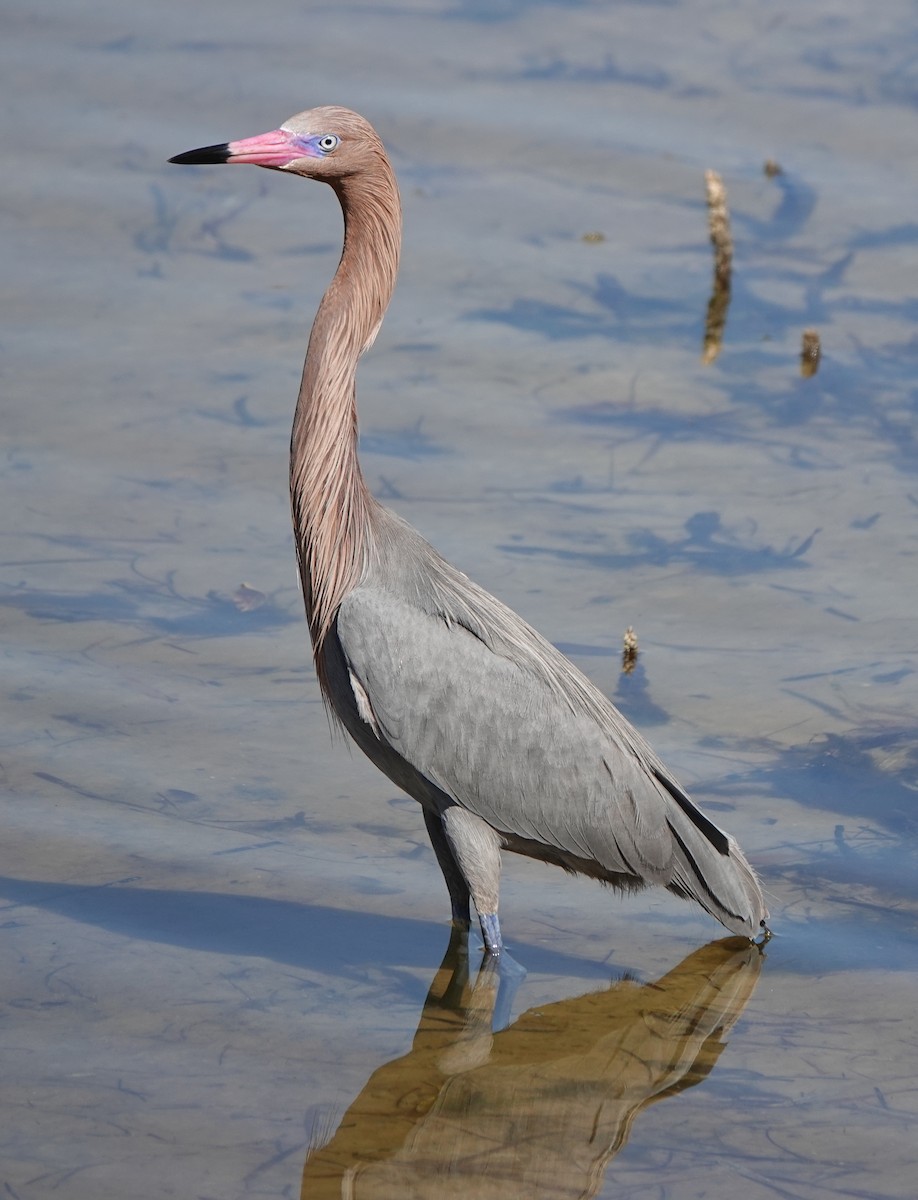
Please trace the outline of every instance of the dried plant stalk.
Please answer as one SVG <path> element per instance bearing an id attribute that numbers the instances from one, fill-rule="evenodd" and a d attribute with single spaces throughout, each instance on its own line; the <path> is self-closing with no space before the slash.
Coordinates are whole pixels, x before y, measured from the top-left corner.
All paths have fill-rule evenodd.
<path id="1" fill-rule="evenodd" d="M 709 219 L 710 236 L 715 256 L 715 278 L 729 288 L 732 265 L 733 248 L 726 191 L 722 178 L 718 173 L 708 169 L 705 173 L 705 180 Z"/>
<path id="2" fill-rule="evenodd" d="M 809 378 L 815 375 L 818 369 L 821 358 L 821 345 L 819 333 L 814 329 L 808 329 L 803 332 L 800 365 L 801 375 L 805 378 Z"/>
<path id="3" fill-rule="evenodd" d="M 622 665 L 621 669 L 624 674 L 631 674 L 634 670 L 637 663 L 639 651 L 638 648 L 638 639 L 633 627 L 629 626 L 624 633 L 623 640 Z"/>
<path id="4" fill-rule="evenodd" d="M 733 248 L 726 192 L 721 176 L 713 170 L 706 170 L 705 175 L 710 237 L 714 251 L 714 279 L 707 311 L 702 361 L 707 365 L 715 361 L 720 353 L 730 300 Z"/>

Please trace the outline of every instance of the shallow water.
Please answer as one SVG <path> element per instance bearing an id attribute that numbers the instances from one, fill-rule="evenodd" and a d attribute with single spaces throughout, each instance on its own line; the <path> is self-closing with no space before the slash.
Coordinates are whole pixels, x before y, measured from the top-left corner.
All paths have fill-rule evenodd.
<path id="1" fill-rule="evenodd" d="M 316 1162 L 388 1159 L 413 1175 L 350 1174 L 355 1196 L 493 1194 L 623 1198 L 913 1197 L 918 1189 L 918 761 L 916 337 L 915 11 L 907 3 L 819 2 L 784 10 L 752 3 L 299 5 L 51 3 L 9 16 L 0 49 L 6 81 L 4 424 L 0 580 L 3 638 L 0 1183 L 11 1198 L 298 1196 Z M 623 900 L 529 861 L 507 861 L 501 911 L 508 943 L 527 973 L 498 1032 L 488 1033 L 496 981 L 455 982 L 435 1053 L 422 1045 L 445 975 L 447 899 L 415 805 L 330 737 L 313 677 L 294 570 L 286 493 L 286 443 L 307 326 L 336 261 L 341 225 L 330 193 L 260 171 L 166 167 L 171 153 L 271 127 L 297 109 L 331 101 L 364 110 L 390 145 L 404 194 L 407 240 L 397 300 L 360 377 L 364 464 L 371 485 L 454 561 L 524 613 L 617 700 L 763 872 L 776 934 L 747 989 L 687 994 L 696 1033 L 667 1052 L 630 1039 L 640 1027 L 681 1029 L 674 1011 L 636 1001 L 723 931 L 701 912 L 656 892 Z M 721 356 L 700 364 L 711 271 L 702 181 L 706 167 L 725 177 L 736 245 L 733 291 Z M 646 1064 L 644 1091 L 616 1061 L 590 1081 L 569 1044 L 590 995 L 632 1064 Z M 530 1101 L 532 1076 L 503 1076 L 550 1016 L 558 1063 L 528 1067 L 576 1102 L 553 1110 Z M 444 1120 L 456 1095 L 491 1119 L 507 1155 L 479 1160 Z M 363 1115 L 381 1094 L 414 1117 L 363 1130 Z M 800 336 L 817 327 L 824 355 L 814 378 L 800 377 Z M 549 1165 L 536 1187 L 519 1144 L 536 1131 Z M 635 674 L 619 674 L 621 636 L 633 625 L 641 647 Z M 585 1112 L 603 1113 L 588 1149 L 579 1138 Z"/>

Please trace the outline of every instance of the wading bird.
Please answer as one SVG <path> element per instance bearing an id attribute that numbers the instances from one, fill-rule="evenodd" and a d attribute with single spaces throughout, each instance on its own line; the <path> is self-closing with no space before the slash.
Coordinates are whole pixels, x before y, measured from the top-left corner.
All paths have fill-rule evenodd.
<path id="1" fill-rule="evenodd" d="M 468 927 L 473 900 L 487 951 L 498 955 L 502 945 L 497 909 L 502 848 L 632 891 L 657 883 L 681 897 L 694 899 L 730 930 L 749 937 L 768 936 L 763 892 L 740 847 L 697 808 L 642 737 L 595 686 L 522 618 L 442 558 L 412 527 L 373 499 L 358 464 L 355 378 L 359 357 L 373 344 L 394 290 L 401 242 L 401 208 L 395 175 L 377 132 L 360 115 L 341 107 L 320 107 L 297 115 L 264 135 L 190 151 L 169 160 L 178 164 L 250 163 L 325 182 L 337 193 L 344 216 L 344 252 L 312 326 L 292 431 L 290 481 L 295 540 L 316 669 L 324 700 L 360 748 L 391 780 L 421 804 L 428 833 L 448 888 L 455 924 Z"/>

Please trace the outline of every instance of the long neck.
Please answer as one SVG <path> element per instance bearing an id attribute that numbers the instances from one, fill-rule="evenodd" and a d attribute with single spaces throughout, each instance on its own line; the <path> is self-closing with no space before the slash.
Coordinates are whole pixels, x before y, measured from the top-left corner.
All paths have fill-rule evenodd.
<path id="1" fill-rule="evenodd" d="M 321 646 L 333 624 L 341 602 L 361 578 L 374 552 L 373 519 L 377 505 L 366 486 L 357 457 L 357 418 L 355 402 L 355 377 L 358 360 L 375 338 L 394 289 L 401 241 L 401 210 L 396 182 L 388 160 L 381 153 L 373 171 L 347 178 L 335 186 L 344 213 L 344 247 L 338 270 L 320 305 L 310 337 L 291 438 L 290 486 L 295 538 L 309 625 L 318 664 Z"/>

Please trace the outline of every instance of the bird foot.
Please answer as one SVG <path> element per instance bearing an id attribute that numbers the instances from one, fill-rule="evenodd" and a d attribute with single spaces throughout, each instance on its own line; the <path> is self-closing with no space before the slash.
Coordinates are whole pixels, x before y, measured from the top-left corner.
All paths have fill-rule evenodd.
<path id="1" fill-rule="evenodd" d="M 751 939 L 753 943 L 761 949 L 775 936 L 762 919 L 761 926 L 761 933 L 757 936 Z"/>

